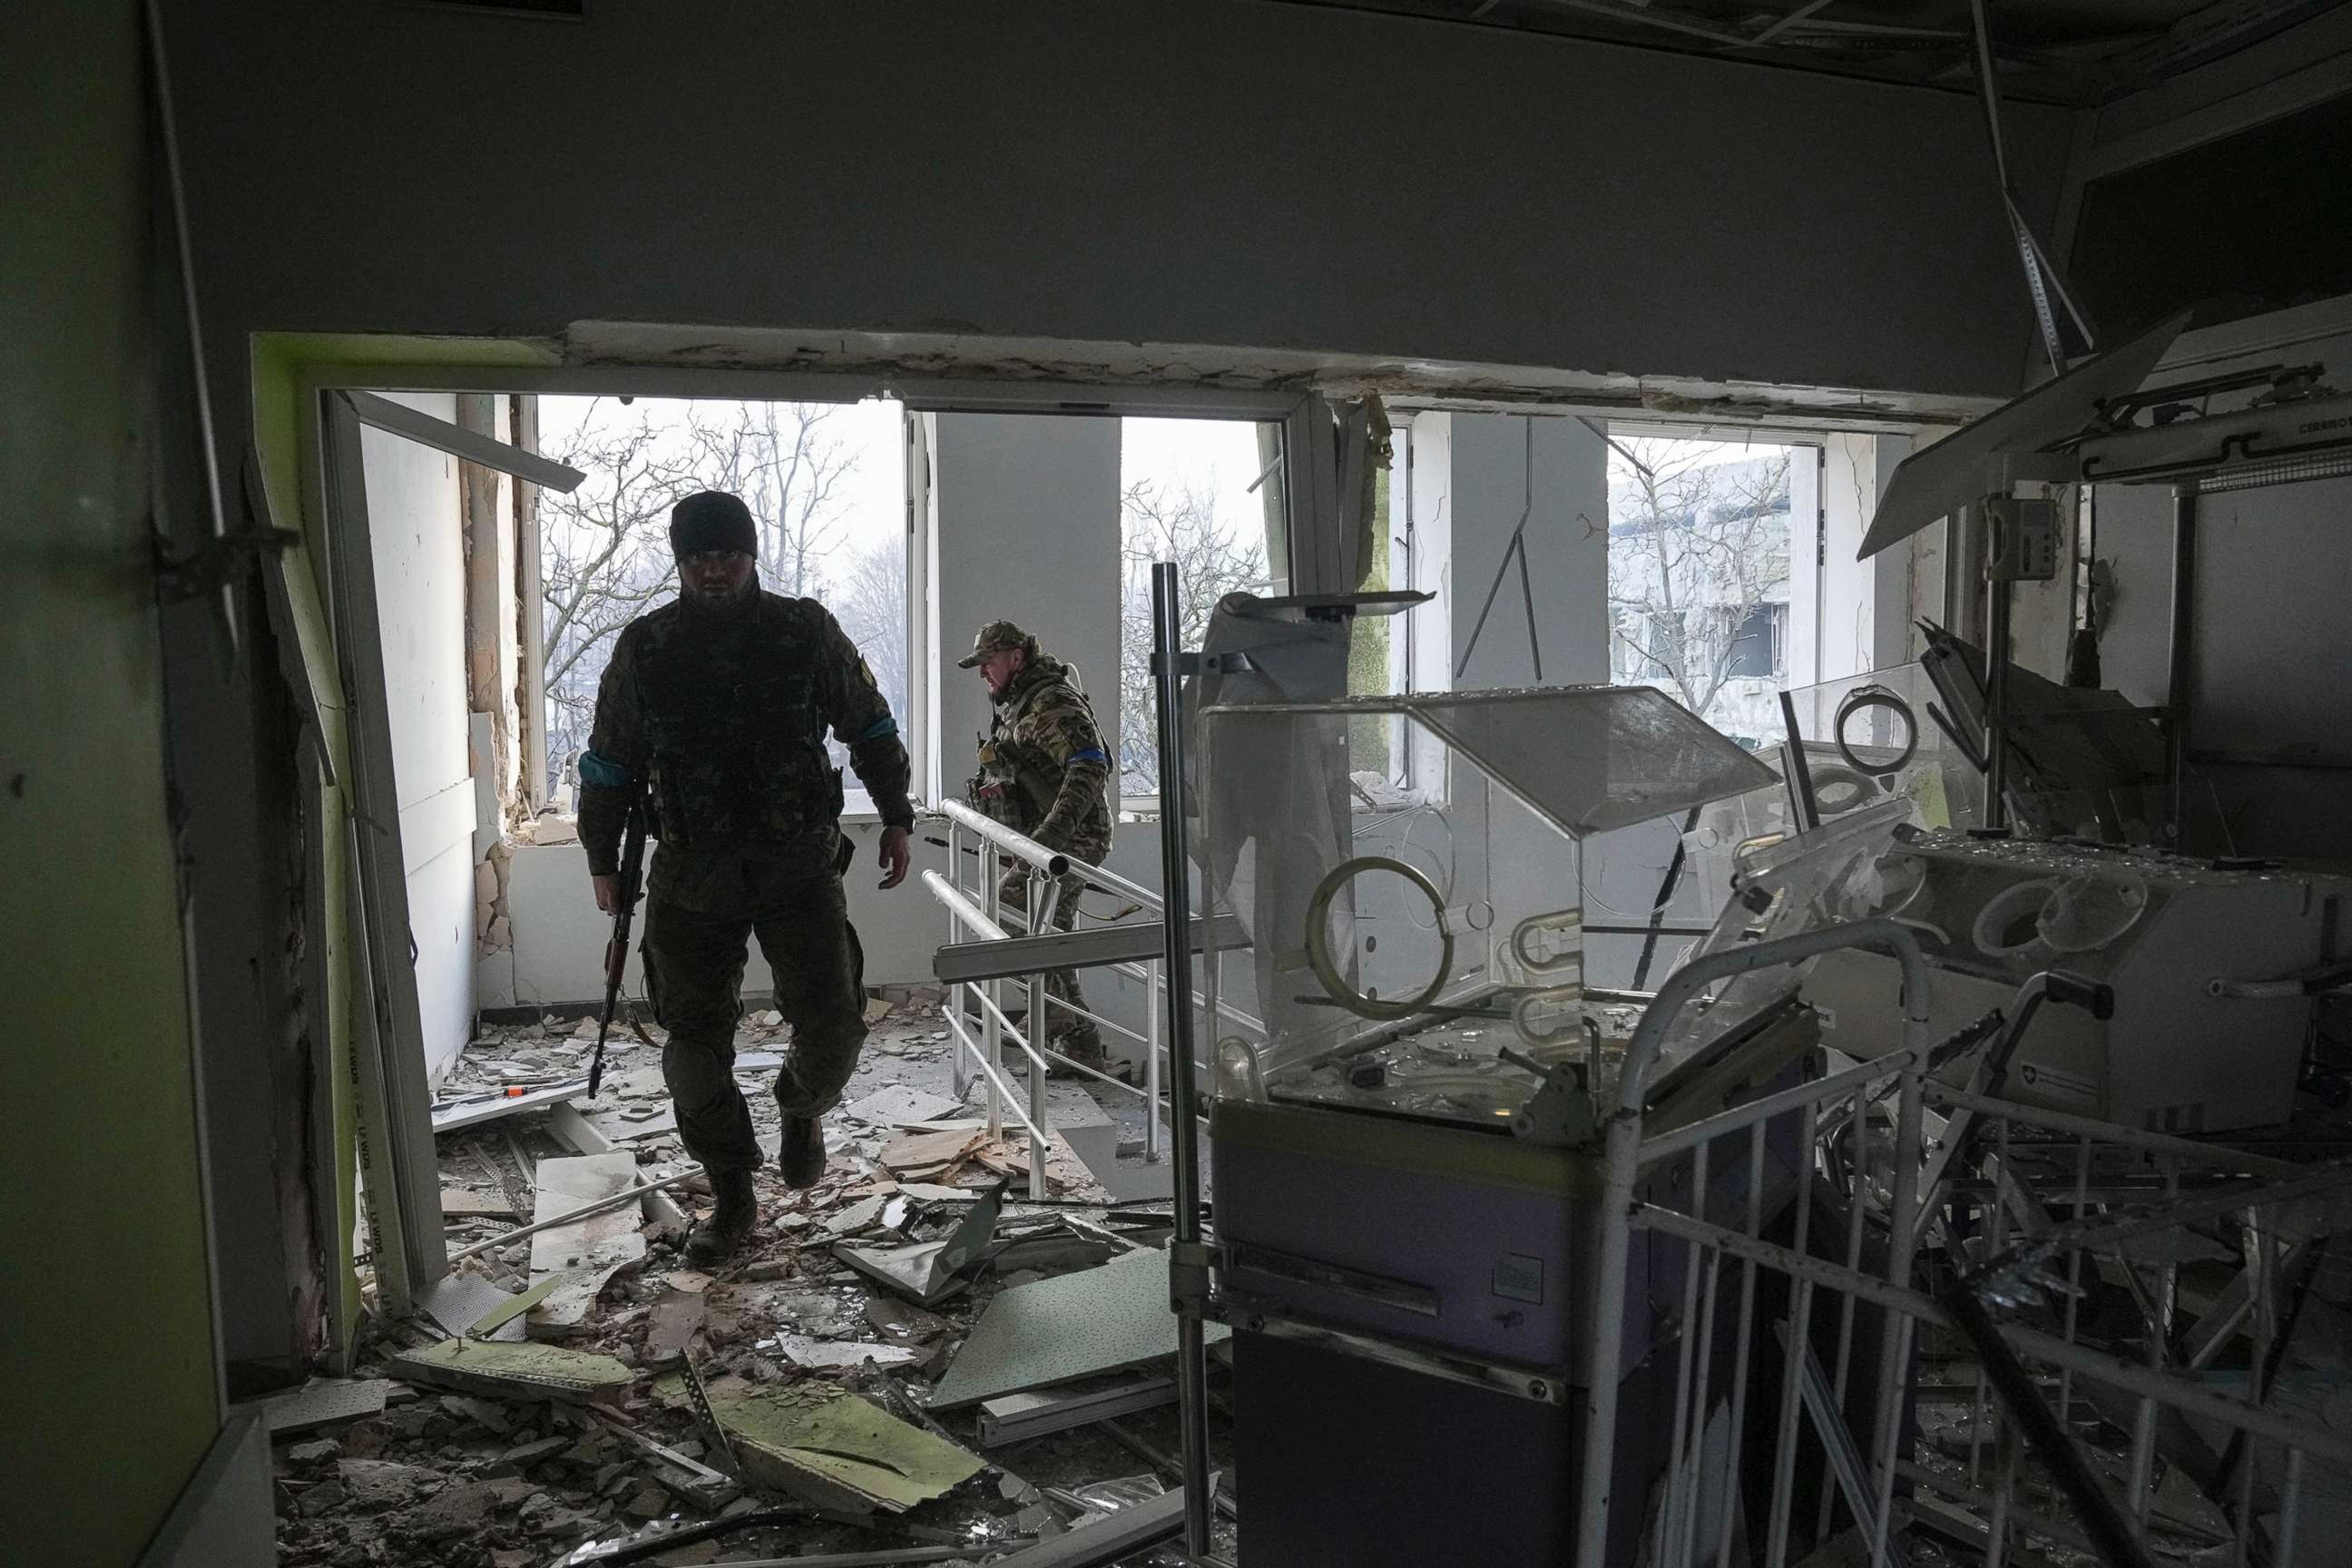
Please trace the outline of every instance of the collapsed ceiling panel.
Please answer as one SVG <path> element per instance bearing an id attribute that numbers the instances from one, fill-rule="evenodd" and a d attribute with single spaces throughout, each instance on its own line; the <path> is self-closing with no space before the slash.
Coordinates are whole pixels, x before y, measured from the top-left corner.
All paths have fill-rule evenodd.
<path id="1" fill-rule="evenodd" d="M 1970 0 L 1675 0 L 1658 5 L 1644 0 L 1288 0 L 1424 17 L 1515 31 L 1650 47 L 1889 81 L 1971 90 Z M 1991 17 L 2004 93 L 2027 100 L 2075 105 L 2100 102 L 2243 48 L 2340 4 L 2334 0 L 2001 0 Z"/>

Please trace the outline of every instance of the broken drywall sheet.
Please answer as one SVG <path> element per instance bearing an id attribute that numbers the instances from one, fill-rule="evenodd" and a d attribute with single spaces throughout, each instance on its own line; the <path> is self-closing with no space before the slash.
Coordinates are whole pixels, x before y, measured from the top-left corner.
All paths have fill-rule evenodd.
<path id="1" fill-rule="evenodd" d="M 931 1408 L 949 1409 L 1005 1394 L 1108 1373 L 1175 1354 L 1177 1320 L 1170 1306 L 1168 1254 L 1144 1247 L 1096 1268 L 1005 1289 L 991 1301 L 932 1394 Z M 1229 1337 L 1229 1328 L 1209 1322 L 1204 1338 L 1211 1343 Z"/>
<path id="2" fill-rule="evenodd" d="M 683 1358 L 694 1335 L 701 1329 L 708 1310 L 708 1299 L 702 1291 L 671 1289 L 654 1303 L 648 1314 L 644 1357 L 646 1365 L 663 1366 Z"/>
<path id="3" fill-rule="evenodd" d="M 460 1337 L 475 1333 L 479 1321 L 513 1305 L 518 1299 L 478 1274 L 461 1272 L 446 1275 L 415 1293 L 415 1302 L 449 1334 Z M 524 1339 L 523 1324 L 510 1312 L 504 1312 L 492 1331 L 482 1331 L 480 1337 L 513 1342 Z"/>
<path id="4" fill-rule="evenodd" d="M 835 1256 L 860 1272 L 897 1290 L 921 1306 L 930 1307 L 967 1288 L 970 1272 L 983 1259 L 990 1247 L 1009 1181 L 1003 1181 L 978 1200 L 945 1238 L 886 1248 L 864 1247 L 839 1241 L 834 1247 Z"/>
<path id="5" fill-rule="evenodd" d="M 886 1368 L 911 1363 L 919 1358 L 914 1350 L 887 1344 L 824 1340 L 803 1334 L 787 1332 L 778 1337 L 777 1344 L 784 1357 L 794 1365 L 809 1370 L 835 1371 L 858 1366 L 868 1361 Z"/>
<path id="6" fill-rule="evenodd" d="M 963 1110 L 961 1102 L 902 1083 L 892 1083 L 845 1108 L 847 1116 L 876 1125 L 914 1125 L 934 1121 Z"/>
<path id="7" fill-rule="evenodd" d="M 940 1495 L 982 1470 L 983 1461 L 961 1447 L 844 1393 L 827 1395 L 803 1384 L 788 1394 L 713 1400 L 714 1415 L 730 1435 L 747 1479 L 782 1489 L 818 1506 L 866 1512 L 878 1509 L 898 1512 Z"/>
<path id="8" fill-rule="evenodd" d="M 386 1378 L 349 1379 L 314 1378 L 302 1388 L 271 1397 L 260 1405 L 264 1420 L 273 1438 L 312 1430 L 318 1427 L 382 1411 L 392 1384 Z"/>
<path id="9" fill-rule="evenodd" d="M 537 1234 L 531 1239 L 531 1269 L 535 1280 L 551 1273 L 568 1276 L 526 1319 L 532 1338 L 562 1338 L 583 1326 L 596 1298 L 615 1273 L 643 1259 L 646 1249 L 635 1209 L 625 1205 Z M 536 1224 L 614 1195 L 638 1184 L 639 1172 L 635 1155 L 624 1150 L 606 1153 L 545 1160 L 537 1163 Z"/>

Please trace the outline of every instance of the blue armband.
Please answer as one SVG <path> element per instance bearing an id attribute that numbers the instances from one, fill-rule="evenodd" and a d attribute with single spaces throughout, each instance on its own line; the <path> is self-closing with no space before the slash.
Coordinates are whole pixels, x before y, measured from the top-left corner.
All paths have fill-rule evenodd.
<path id="1" fill-rule="evenodd" d="M 896 737 L 899 731 L 894 717 L 886 712 L 853 741 L 851 744 L 862 744 L 881 739 Z"/>
<path id="2" fill-rule="evenodd" d="M 1109 759 L 1106 752 L 1098 748 L 1091 748 L 1073 753 L 1066 761 L 1066 764 L 1089 761 L 1098 763 L 1107 767 L 1109 765 Z"/>
<path id="3" fill-rule="evenodd" d="M 592 751 L 583 751 L 577 766 L 583 784 L 604 788 L 625 789 L 631 784 L 631 772 L 620 764 Z"/>

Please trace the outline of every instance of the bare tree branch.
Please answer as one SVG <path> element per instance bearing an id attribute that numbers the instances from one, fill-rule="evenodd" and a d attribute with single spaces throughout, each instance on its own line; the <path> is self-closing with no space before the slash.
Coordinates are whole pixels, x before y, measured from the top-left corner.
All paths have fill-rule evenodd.
<path id="1" fill-rule="evenodd" d="M 1153 563 L 1172 561 L 1178 567 L 1182 646 L 1199 647 L 1216 602 L 1231 591 L 1264 588 L 1268 575 L 1263 541 L 1240 536 L 1236 527 L 1217 517 L 1213 489 L 1188 484 L 1165 488 L 1142 480 L 1128 487 L 1122 497 L 1123 599 L 1118 752 L 1124 786 L 1138 794 L 1159 788 L 1159 761 L 1150 661 L 1152 639 L 1149 574 Z"/>
<path id="2" fill-rule="evenodd" d="M 676 563 L 667 544 L 667 514 L 677 500 L 700 489 L 719 489 L 742 496 L 759 526 L 757 563 L 766 585 L 800 597 L 821 591 L 824 561 L 838 546 L 846 523 L 845 481 L 856 468 L 857 452 L 826 427 L 837 410 L 830 405 L 740 403 L 692 405 L 682 420 L 660 405 L 635 405 L 625 413 L 599 399 L 555 458 L 588 472 L 589 480 L 568 497 L 545 490 L 541 498 L 544 668 L 551 754 L 562 755 L 585 746 L 598 683 L 614 638 L 629 621 L 677 590 Z M 860 637 L 876 647 L 904 645 L 903 621 L 894 618 L 887 637 Z"/>
<path id="3" fill-rule="evenodd" d="M 1612 626 L 1616 679 L 1662 684 L 1694 713 L 1708 719 L 1743 663 L 1743 640 L 1755 635 L 1757 619 L 1769 605 L 1786 602 L 1789 579 L 1789 456 L 1778 449 L 1748 461 L 1725 463 L 1680 441 L 1612 438 Z"/>

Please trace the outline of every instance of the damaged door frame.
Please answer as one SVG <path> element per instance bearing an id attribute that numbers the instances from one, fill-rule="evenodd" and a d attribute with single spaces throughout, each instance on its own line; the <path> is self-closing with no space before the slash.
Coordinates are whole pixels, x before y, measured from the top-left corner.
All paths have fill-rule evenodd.
<path id="1" fill-rule="evenodd" d="M 406 1315 L 415 1292 L 447 1272 L 446 1248 L 440 1223 L 440 1186 L 410 928 L 362 438 L 362 425 L 539 483 L 576 486 L 576 472 L 358 389 L 335 389 L 316 395 L 317 451 L 337 664 L 348 715 L 351 805 L 344 826 L 351 877 L 348 919 L 365 955 L 365 983 L 352 1014 L 352 1058 L 360 1159 L 379 1310 L 390 1318 Z M 407 953 L 395 955 L 393 932 L 406 937 Z"/>
<path id="2" fill-rule="evenodd" d="M 341 923 L 364 956 L 352 974 L 352 1106 L 379 1312 L 394 1319 L 409 1311 L 415 1293 L 448 1270 L 413 952 L 400 952 L 394 935 L 410 931 L 361 432 L 368 425 L 540 485 L 572 472 L 534 455 L 392 403 L 377 394 L 394 391 L 719 398 L 849 403 L 887 395 L 914 413 L 1017 413 L 1243 420 L 1283 424 L 1285 497 L 1307 495 L 1303 433 L 1330 425 L 1329 404 L 1315 391 L 1231 389 L 1200 385 L 908 378 L 875 371 L 803 372 L 613 363 L 593 365 L 302 364 L 297 371 L 299 457 L 307 513 L 317 520 L 326 558 L 324 590 L 337 672 L 347 710 L 348 808 L 341 829 L 350 873 Z M 1337 511 L 1292 499 L 1286 530 L 1294 560 L 1338 524 Z M 340 1312 L 330 1314 L 329 1352 L 348 1362 Z M 1328 475 L 1313 493 L 1329 498 L 1336 489 Z M 339 1297 L 344 1258 L 331 1261 Z M 333 827 L 321 823 L 314 858 Z M 331 1125 L 331 1103 L 317 1113 Z"/>

